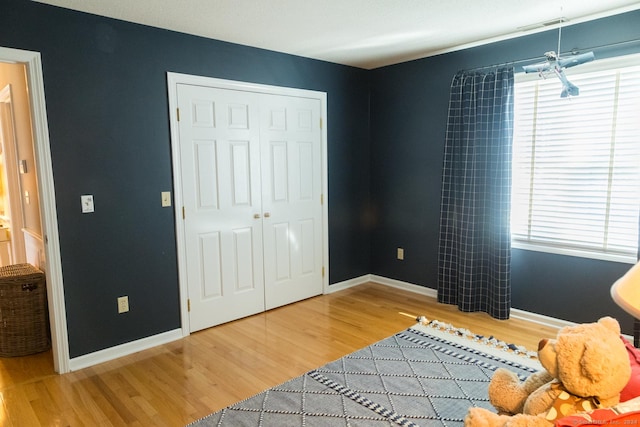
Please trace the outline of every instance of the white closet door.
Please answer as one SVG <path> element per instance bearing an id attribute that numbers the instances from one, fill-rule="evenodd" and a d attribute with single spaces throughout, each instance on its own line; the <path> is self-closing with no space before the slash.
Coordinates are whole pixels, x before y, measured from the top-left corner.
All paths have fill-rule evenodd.
<path id="1" fill-rule="evenodd" d="M 320 101 L 316 99 L 274 95 L 262 95 L 260 104 L 261 118 L 260 132 L 261 147 L 263 223 L 265 291 L 265 307 L 269 309 L 317 295 L 322 294 L 322 260 L 321 143 Z"/>
<path id="2" fill-rule="evenodd" d="M 264 310 L 263 250 L 261 213 L 260 155 L 258 97 L 255 93 L 179 84 L 177 93 L 179 112 L 179 136 L 183 202 L 185 214 L 184 226 L 187 281 L 190 305 L 190 330 L 194 331 L 260 312 Z"/>

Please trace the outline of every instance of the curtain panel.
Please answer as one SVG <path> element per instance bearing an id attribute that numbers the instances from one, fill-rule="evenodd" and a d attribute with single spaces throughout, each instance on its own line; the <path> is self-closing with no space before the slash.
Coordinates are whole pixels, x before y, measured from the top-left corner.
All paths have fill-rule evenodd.
<path id="1" fill-rule="evenodd" d="M 511 259 L 510 224 L 512 139 L 513 133 L 514 72 L 512 67 L 483 72 L 460 72 L 452 79 L 444 156 L 439 241 L 438 302 L 456 305 L 463 312 L 483 311 L 498 319 L 508 319 L 511 305 L 510 265 Z"/>

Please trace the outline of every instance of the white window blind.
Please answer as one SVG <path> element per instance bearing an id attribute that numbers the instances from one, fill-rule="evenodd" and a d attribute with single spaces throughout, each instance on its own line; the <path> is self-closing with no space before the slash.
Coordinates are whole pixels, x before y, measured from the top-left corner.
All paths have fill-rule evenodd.
<path id="1" fill-rule="evenodd" d="M 629 262 L 636 260 L 638 241 L 638 218 L 640 203 L 640 64 L 640 60 L 636 57 L 631 66 L 609 61 L 607 68 L 589 72 L 586 64 L 573 68 L 567 78 L 581 90 L 578 97 L 560 98 L 561 84 L 555 76 L 527 81 L 516 80 L 513 161 L 512 218 L 512 241 L 514 247 Z"/>

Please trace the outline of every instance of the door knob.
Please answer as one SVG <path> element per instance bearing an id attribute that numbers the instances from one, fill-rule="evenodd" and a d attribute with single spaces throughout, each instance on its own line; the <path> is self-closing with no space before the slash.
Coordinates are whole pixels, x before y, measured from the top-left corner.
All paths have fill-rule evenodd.
<path id="1" fill-rule="evenodd" d="M 264 217 L 267 218 L 271 217 L 270 216 L 270 214 L 271 213 L 268 212 L 264 213 Z"/>
<path id="2" fill-rule="evenodd" d="M 253 215 L 254 219 L 260 219 L 260 214 L 257 214 L 257 213 Z"/>

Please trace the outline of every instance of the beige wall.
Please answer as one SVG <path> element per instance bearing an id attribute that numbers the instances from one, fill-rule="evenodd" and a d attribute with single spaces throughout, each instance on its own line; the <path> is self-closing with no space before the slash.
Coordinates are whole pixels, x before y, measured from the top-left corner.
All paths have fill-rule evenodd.
<path id="1" fill-rule="evenodd" d="M 29 100 L 28 98 L 25 68 L 24 64 L 16 64 L 0 63 L 0 89 L 4 88 L 7 84 L 11 84 L 12 96 L 15 118 L 15 131 L 17 142 L 18 159 L 26 161 L 28 173 L 20 174 L 20 182 L 22 190 L 22 202 L 25 221 L 25 228 L 35 235 L 42 236 L 40 217 L 40 212 L 33 141 Z"/>

